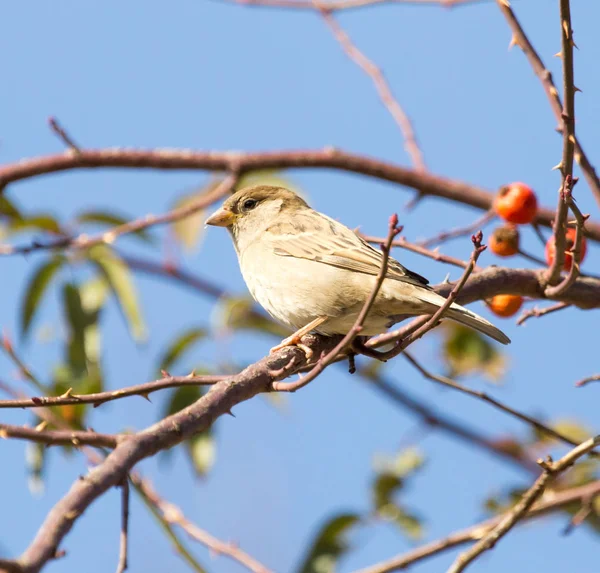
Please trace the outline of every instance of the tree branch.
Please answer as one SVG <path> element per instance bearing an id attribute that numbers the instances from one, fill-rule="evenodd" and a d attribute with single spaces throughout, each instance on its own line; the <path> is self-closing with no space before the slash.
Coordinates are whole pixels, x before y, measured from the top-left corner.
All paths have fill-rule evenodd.
<path id="1" fill-rule="evenodd" d="M 414 166 L 418 171 L 427 171 L 422 152 L 417 142 L 416 136 L 410 119 L 394 95 L 381 69 L 358 49 L 344 29 L 339 25 L 327 3 L 313 0 L 314 6 L 348 57 L 370 77 L 381 100 L 398 126 L 405 140 L 405 150 L 411 158 Z"/>
<path id="2" fill-rule="evenodd" d="M 544 424 L 537 419 L 516 410 L 491 397 L 487 393 L 473 390 L 460 384 L 448 377 L 431 373 L 408 353 L 404 353 L 404 357 L 426 378 L 432 381 L 481 400 L 510 415 L 526 423 L 542 433 L 566 444 L 577 446 L 578 442 L 570 438 L 566 435 Z"/>
<path id="3" fill-rule="evenodd" d="M 180 508 L 160 497 L 147 479 L 143 479 L 137 475 L 133 475 L 132 481 L 141 493 L 162 515 L 168 524 L 180 526 L 191 538 L 199 542 L 216 554 L 226 556 L 237 562 L 254 573 L 271 573 L 271 571 L 261 563 L 232 543 L 224 542 L 216 538 L 187 519 Z"/>
<path id="4" fill-rule="evenodd" d="M 552 74 L 546 67 L 521 26 L 509 3 L 502 0 L 495 0 L 513 33 L 513 43 L 517 45 L 522 49 L 534 72 L 539 79 L 546 94 L 555 117 L 559 125 L 559 131 L 565 132 L 565 122 L 563 118 L 563 106 L 560 96 L 552 78 Z M 577 138 L 573 132 L 574 142 L 574 156 L 582 171 L 598 205 L 600 205 L 600 179 Z"/>
<path id="5" fill-rule="evenodd" d="M 113 244 L 118 237 L 143 230 L 155 226 L 172 223 L 190 216 L 194 214 L 226 196 L 231 192 L 238 180 L 238 173 L 232 172 L 214 188 L 203 194 L 190 203 L 161 215 L 148 215 L 114 227 L 109 230 L 93 236 L 83 234 L 73 237 L 61 237 L 45 243 L 36 242 L 30 245 L 22 246 L 0 245 L 0 255 L 28 254 L 35 251 L 61 248 L 84 249 L 101 244 Z"/>
<path id="6" fill-rule="evenodd" d="M 97 407 L 106 402 L 137 395 L 148 399 L 148 395 L 153 392 L 164 389 L 183 386 L 213 385 L 218 382 L 229 378 L 229 376 L 221 375 L 210 375 L 196 376 L 192 374 L 185 376 L 173 376 L 169 375 L 157 380 L 115 390 L 96 393 L 76 395 L 69 391 L 60 396 L 45 396 L 7 400 L 0 400 L 0 408 L 33 408 L 68 405 L 73 404 L 92 404 Z"/>
<path id="7" fill-rule="evenodd" d="M 502 517 L 501 521 L 473 546 L 458 557 L 447 573 L 461 573 L 476 559 L 484 552 L 493 548 L 497 542 L 511 530 L 525 515 L 537 500 L 541 497 L 551 480 L 574 464 L 576 460 L 589 452 L 600 443 L 600 434 L 577 446 L 556 462 L 552 463 L 549 457 L 547 462 L 542 461 L 538 462 L 543 468 L 543 472 L 535 482 L 516 505 Z"/>
<path id="8" fill-rule="evenodd" d="M 262 392 L 268 391 L 275 380 L 271 373 L 283 368 L 293 357 L 300 368 L 305 365 L 304 352 L 297 348 L 286 348 L 248 367 L 240 373 L 214 385 L 209 392 L 192 405 L 140 432 L 124 439 L 105 459 L 85 476 L 74 483 L 68 493 L 50 511 L 35 538 L 17 562 L 24 573 L 34 573 L 40 570 L 47 561 L 52 558 L 64 536 L 68 533 L 79 516 L 97 499 L 110 488 L 118 485 L 137 462 L 162 450 L 172 447 L 195 434 L 204 431 L 220 416 L 230 412 L 232 407 Z M 315 350 L 321 352 L 331 349 L 331 341 L 315 338 Z"/>
<path id="9" fill-rule="evenodd" d="M 461 440 L 466 443 L 477 447 L 481 450 L 503 458 L 531 473 L 537 471 L 537 465 L 530 460 L 511 449 L 503 448 L 496 439 L 486 437 L 457 421 L 437 412 L 408 393 L 404 388 L 400 388 L 378 373 L 374 375 L 364 370 L 358 373 L 368 380 L 369 385 L 381 392 L 389 399 L 414 413 L 428 425 Z"/>
<path id="10" fill-rule="evenodd" d="M 116 149 L 82 150 L 77 155 L 71 152 L 28 159 L 0 167 L 0 189 L 10 183 L 41 175 L 69 170 L 107 168 L 137 168 L 169 170 L 187 170 L 232 171 L 241 174 L 257 169 L 312 168 L 335 169 L 365 175 L 416 189 L 423 195 L 439 197 L 488 211 L 491 207 L 495 195 L 476 186 L 431 174 L 409 169 L 384 161 L 335 149 L 263 152 L 256 153 L 179 150 L 137 150 L 114 148 Z M 550 228 L 555 217 L 552 210 L 541 208 L 535 221 Z M 587 223 L 588 239 L 600 241 L 600 223 Z"/>
<path id="11" fill-rule="evenodd" d="M 450 535 L 417 548 L 409 552 L 355 572 L 353 573 L 388 573 L 405 568 L 413 564 L 453 548 L 470 542 L 479 540 L 501 522 L 504 516 L 500 515 L 477 524 L 466 529 L 455 532 Z M 553 491 L 547 500 L 543 499 L 522 516 L 522 520 L 530 520 L 560 509 L 571 504 L 584 501 L 592 496 L 600 494 L 600 479 L 588 484 L 560 491 Z"/>
<path id="12" fill-rule="evenodd" d="M 123 573 L 128 567 L 128 538 L 129 516 L 129 481 L 126 475 L 120 486 L 121 488 L 121 524 L 120 541 L 119 558 L 117 568 L 117 573 Z"/>
<path id="13" fill-rule="evenodd" d="M 46 430 L 42 427 L 32 428 L 25 426 L 19 426 L 8 424 L 0 423 L 0 438 L 14 438 L 52 445 L 71 445 L 75 446 L 86 445 L 101 447 L 115 448 L 121 439 L 119 436 L 106 434 L 97 433 L 93 431 L 81 430 Z"/>
<path id="14" fill-rule="evenodd" d="M 331 0 L 323 4 L 332 12 L 391 4 L 437 5 L 449 8 L 483 1 L 481 0 Z M 312 0 L 221 0 L 223 2 L 245 6 L 256 7 L 261 7 L 298 10 L 314 10 L 314 5 Z"/>
<path id="15" fill-rule="evenodd" d="M 538 318 L 551 313 L 571 307 L 570 305 L 562 302 L 543 308 L 535 307 L 531 309 L 524 311 L 518 319 L 516 323 L 517 325 L 521 325 L 525 323 L 528 319 L 534 317 Z"/>

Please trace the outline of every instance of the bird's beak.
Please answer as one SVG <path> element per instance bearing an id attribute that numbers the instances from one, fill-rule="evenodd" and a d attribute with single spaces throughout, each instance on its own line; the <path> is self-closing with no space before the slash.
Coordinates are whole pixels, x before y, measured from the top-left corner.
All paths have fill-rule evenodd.
<path id="1" fill-rule="evenodd" d="M 211 215 L 205 222 L 206 225 L 219 226 L 224 227 L 228 227 L 232 226 L 237 218 L 236 214 L 229 210 L 224 208 L 220 208 Z"/>

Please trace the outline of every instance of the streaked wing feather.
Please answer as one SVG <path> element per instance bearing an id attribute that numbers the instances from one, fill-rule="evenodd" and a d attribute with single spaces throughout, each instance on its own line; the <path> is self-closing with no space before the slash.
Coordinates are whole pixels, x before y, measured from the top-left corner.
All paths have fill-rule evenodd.
<path id="1" fill-rule="evenodd" d="M 352 271 L 373 275 L 378 275 L 382 261 L 382 253 L 373 247 L 345 226 L 328 217 L 314 211 L 307 215 L 296 215 L 293 220 L 277 223 L 267 230 L 270 235 L 270 241 L 273 245 L 275 254 L 282 256 L 291 256 L 316 261 Z M 390 257 L 388 263 L 386 278 L 407 282 L 424 287 L 428 284 L 427 279 L 405 268 L 397 261 Z"/>

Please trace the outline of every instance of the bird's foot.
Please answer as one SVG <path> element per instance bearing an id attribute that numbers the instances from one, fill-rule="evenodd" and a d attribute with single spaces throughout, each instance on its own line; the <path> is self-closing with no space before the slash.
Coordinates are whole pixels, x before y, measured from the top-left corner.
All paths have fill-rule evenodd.
<path id="1" fill-rule="evenodd" d="M 307 362 L 310 362 L 314 354 L 313 350 L 308 346 L 301 342 L 303 336 L 304 336 L 322 324 L 326 319 L 326 317 L 318 317 L 285 339 L 279 344 L 270 350 L 271 354 L 286 347 L 292 346 L 296 346 L 305 352 Z"/>
<path id="2" fill-rule="evenodd" d="M 301 334 L 299 337 L 298 333 L 294 333 L 294 334 L 288 337 L 283 340 L 277 345 L 270 350 L 270 355 L 286 347 L 295 346 L 299 348 L 304 352 L 306 356 L 306 360 L 309 362 L 314 355 L 314 351 L 310 347 L 306 345 L 301 342 L 302 336 Z"/>

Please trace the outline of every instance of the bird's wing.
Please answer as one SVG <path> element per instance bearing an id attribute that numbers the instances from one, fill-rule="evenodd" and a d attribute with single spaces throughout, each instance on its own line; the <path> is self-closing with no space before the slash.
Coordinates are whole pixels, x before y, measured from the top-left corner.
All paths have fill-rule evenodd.
<path id="1" fill-rule="evenodd" d="M 265 238 L 272 245 L 276 255 L 302 258 L 331 265 L 351 271 L 374 275 L 379 273 L 382 262 L 382 253 L 370 245 L 346 226 L 315 211 L 306 214 L 300 213 L 276 222 L 267 229 Z M 394 259 L 389 257 L 386 278 L 406 282 L 424 287 L 429 283 L 427 279 L 407 269 Z"/>

